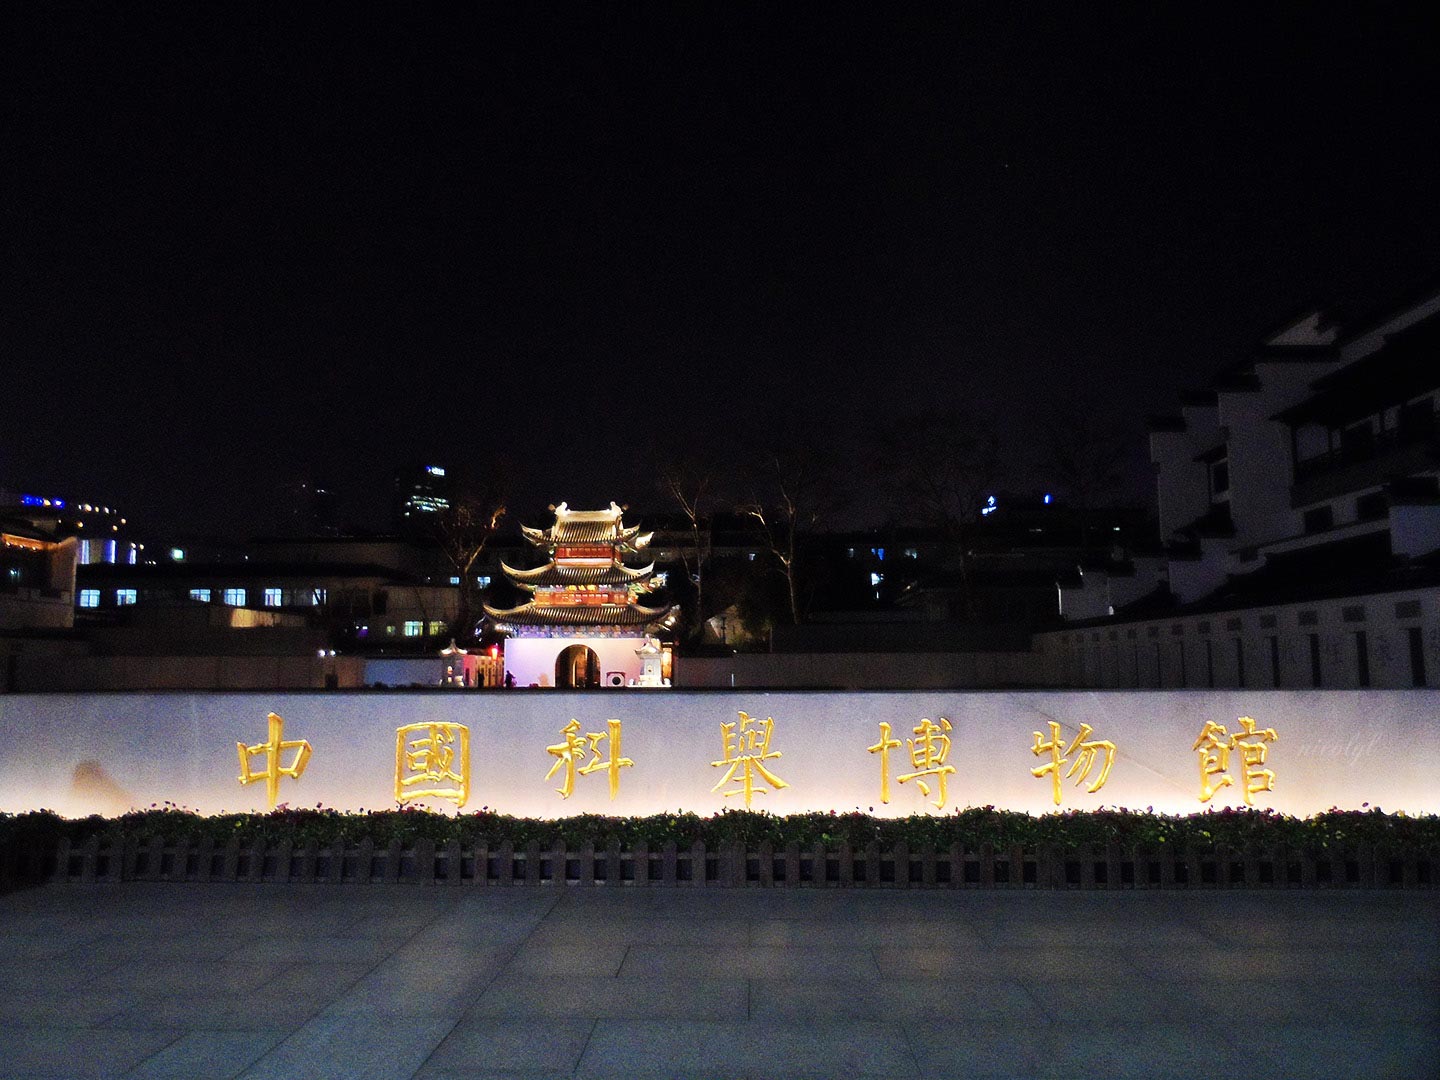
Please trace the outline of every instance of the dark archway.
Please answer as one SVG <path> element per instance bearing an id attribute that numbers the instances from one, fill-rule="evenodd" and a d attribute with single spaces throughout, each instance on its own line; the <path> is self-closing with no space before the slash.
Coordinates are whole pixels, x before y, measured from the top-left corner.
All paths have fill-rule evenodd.
<path id="1" fill-rule="evenodd" d="M 600 668 L 598 655 L 591 649 L 581 644 L 576 644 L 563 649 L 556 660 L 555 673 L 555 684 L 557 688 L 595 688 L 600 686 Z"/>

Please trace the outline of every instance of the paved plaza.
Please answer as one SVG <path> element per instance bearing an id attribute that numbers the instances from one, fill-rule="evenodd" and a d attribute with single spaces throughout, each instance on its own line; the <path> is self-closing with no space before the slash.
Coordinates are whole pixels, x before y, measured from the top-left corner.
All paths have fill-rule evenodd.
<path id="1" fill-rule="evenodd" d="M 1430 1078 L 1440 1074 L 1440 907 L 1433 892 L 949 892 L 530 888 L 488 889 L 400 886 L 128 884 L 45 887 L 0 898 L 0 1078 L 82 1077 L 388 1080 L 591 1078 L 652 1078 L 1011 1077 Z"/>

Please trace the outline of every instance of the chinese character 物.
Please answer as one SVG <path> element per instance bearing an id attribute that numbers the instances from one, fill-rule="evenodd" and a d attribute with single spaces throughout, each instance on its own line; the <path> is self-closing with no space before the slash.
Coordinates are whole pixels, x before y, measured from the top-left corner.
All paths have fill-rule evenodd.
<path id="1" fill-rule="evenodd" d="M 1048 772 L 1051 776 L 1053 801 L 1056 806 L 1061 805 L 1061 779 L 1060 768 L 1077 749 L 1081 751 L 1064 774 L 1065 778 L 1076 777 L 1076 786 L 1084 783 L 1095 766 L 1097 755 L 1103 751 L 1104 761 L 1099 776 L 1087 789 L 1091 793 L 1098 791 L 1105 783 L 1113 765 L 1116 752 L 1115 744 L 1107 740 L 1086 741 L 1093 729 L 1090 725 L 1082 723 L 1076 736 L 1066 749 L 1061 736 L 1061 724 L 1049 720 L 1050 739 L 1043 742 L 1041 733 L 1035 732 L 1032 753 L 1037 756 L 1048 753 L 1051 761 L 1032 770 L 1032 775 L 1040 779 Z"/>

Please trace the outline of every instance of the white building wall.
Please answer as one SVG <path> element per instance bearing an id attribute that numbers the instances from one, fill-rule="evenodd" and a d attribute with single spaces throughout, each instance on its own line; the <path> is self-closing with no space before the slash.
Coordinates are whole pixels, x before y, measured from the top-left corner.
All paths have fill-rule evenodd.
<path id="1" fill-rule="evenodd" d="M 1311 635 L 1318 650 L 1321 689 L 1358 689 L 1365 685 L 1358 649 L 1363 634 L 1369 688 L 1400 689 L 1415 687 L 1411 656 L 1411 633 L 1418 630 L 1426 685 L 1440 687 L 1440 590 L 1420 589 L 1357 598 L 1353 597 L 1036 634 L 1044 685 L 1108 688 L 1191 688 L 1302 689 L 1315 687 Z"/>
<path id="2" fill-rule="evenodd" d="M 1163 538 L 1207 512 L 1210 507 L 1208 481 L 1204 468 L 1195 463 L 1194 458 L 1216 444 L 1220 439 L 1216 409 L 1206 407 L 1188 407 L 1182 410 L 1186 430 L 1152 432 L 1150 436 L 1151 458 L 1156 468 L 1157 496 L 1160 533 Z"/>
<path id="3" fill-rule="evenodd" d="M 608 684 L 607 675 L 619 671 L 626 685 L 640 677 L 642 662 L 635 652 L 644 645 L 644 637 L 557 637 L 553 638 L 507 637 L 503 647 L 505 670 L 513 676 L 517 686 L 555 687 L 555 665 L 561 652 L 572 645 L 583 644 L 597 653 L 603 686 Z"/>

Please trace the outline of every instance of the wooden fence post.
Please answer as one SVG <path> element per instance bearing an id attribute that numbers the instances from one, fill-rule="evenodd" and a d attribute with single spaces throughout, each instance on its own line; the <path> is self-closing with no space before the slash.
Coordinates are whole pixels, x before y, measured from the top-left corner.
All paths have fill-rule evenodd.
<path id="1" fill-rule="evenodd" d="M 632 849 L 633 877 L 634 886 L 647 888 L 650 884 L 650 854 L 647 842 L 636 842 Z"/>

